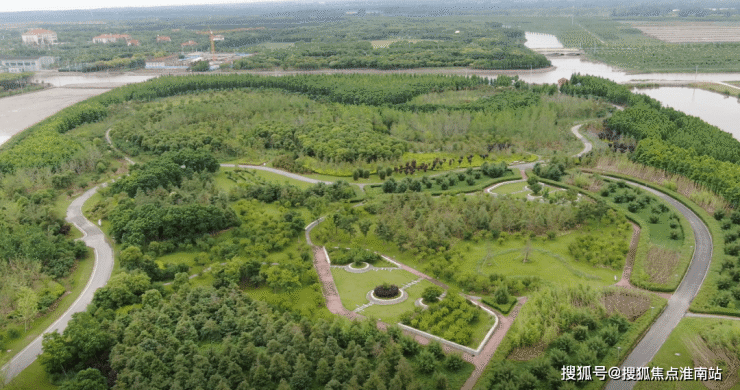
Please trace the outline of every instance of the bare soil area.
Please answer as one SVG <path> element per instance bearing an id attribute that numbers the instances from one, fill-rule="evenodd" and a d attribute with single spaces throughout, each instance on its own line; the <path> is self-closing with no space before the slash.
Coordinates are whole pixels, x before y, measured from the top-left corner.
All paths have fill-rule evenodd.
<path id="1" fill-rule="evenodd" d="M 507 358 L 508 359 L 519 361 L 528 361 L 537 357 L 544 353 L 546 345 L 543 341 L 532 346 L 522 347 L 515 348 L 509 355 Z"/>
<path id="2" fill-rule="evenodd" d="M 682 43 L 727 42 L 740 42 L 740 26 L 709 22 L 695 22 L 693 23 L 633 23 L 633 27 L 641 30 L 644 34 L 668 43 Z"/>
<path id="3" fill-rule="evenodd" d="M 604 305 L 609 313 L 617 312 L 625 316 L 629 321 L 633 321 L 639 317 L 650 309 L 650 298 L 640 293 L 630 290 L 624 289 L 605 295 L 603 298 Z"/>

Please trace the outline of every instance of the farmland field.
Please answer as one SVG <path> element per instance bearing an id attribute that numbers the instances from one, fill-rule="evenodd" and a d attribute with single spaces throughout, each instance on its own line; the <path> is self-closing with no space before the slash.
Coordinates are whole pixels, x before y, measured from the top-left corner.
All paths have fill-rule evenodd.
<path id="1" fill-rule="evenodd" d="M 740 42 L 740 26 L 716 22 L 666 23 L 644 22 L 633 22 L 632 26 L 642 31 L 644 34 L 668 43 L 688 43 L 717 42 Z"/>

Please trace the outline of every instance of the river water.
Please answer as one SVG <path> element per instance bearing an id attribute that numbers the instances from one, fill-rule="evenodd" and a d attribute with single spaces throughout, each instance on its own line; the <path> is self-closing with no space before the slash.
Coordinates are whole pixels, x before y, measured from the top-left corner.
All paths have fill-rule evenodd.
<path id="1" fill-rule="evenodd" d="M 728 97 L 721 94 L 695 88 L 681 87 L 660 87 L 649 89 L 639 89 L 634 92 L 642 93 L 658 100 L 665 106 L 671 107 L 697 117 L 731 134 L 740 141 L 740 100 L 736 97 L 740 90 L 737 89 L 734 97 Z M 630 74 L 602 63 L 584 61 L 579 58 L 564 57 L 550 59 L 555 69 L 547 72 L 539 73 L 525 71 L 520 74 L 520 78 L 531 83 L 556 83 L 561 78 L 568 78 L 575 73 L 591 75 L 605 78 L 621 83 L 674 81 L 679 82 L 720 82 L 740 80 L 740 73 L 654 73 Z M 534 49 L 541 48 L 558 48 L 559 43 L 556 37 L 551 35 L 526 33 L 527 46 Z"/>

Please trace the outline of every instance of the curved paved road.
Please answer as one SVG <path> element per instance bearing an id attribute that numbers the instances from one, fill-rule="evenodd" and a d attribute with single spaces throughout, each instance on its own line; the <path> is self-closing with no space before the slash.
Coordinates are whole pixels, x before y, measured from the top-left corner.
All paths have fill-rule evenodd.
<path id="1" fill-rule="evenodd" d="M 88 305 L 92 301 L 94 293 L 98 288 L 105 286 L 111 275 L 114 262 L 113 250 L 105 240 L 105 235 L 99 228 L 84 217 L 81 210 L 84 203 L 97 192 L 98 186 L 96 186 L 74 200 L 67 209 L 66 221 L 70 222 L 83 233 L 82 241 L 89 247 L 93 248 L 95 255 L 93 271 L 83 291 L 65 313 L 43 332 L 44 334 L 56 331 L 63 332 L 74 313 L 85 311 Z M 42 351 L 43 333 L 13 358 L 9 363 L 1 368 L 5 373 L 7 383 L 31 364 Z"/>
<path id="2" fill-rule="evenodd" d="M 651 361 L 665 342 L 670 334 L 687 312 L 690 304 L 699 290 L 708 272 L 712 256 L 713 242 L 708 229 L 701 219 L 688 208 L 673 198 L 661 192 L 631 181 L 631 184 L 654 194 L 672 205 L 689 221 L 695 236 L 695 250 L 688 269 L 681 283 L 669 300 L 665 309 L 623 363 L 621 367 L 644 367 Z M 611 381 L 606 385 L 606 390 L 627 389 L 632 389 L 636 383 L 635 381 Z"/>
<path id="3" fill-rule="evenodd" d="M 263 166 L 255 165 L 228 164 L 220 164 L 221 167 L 235 167 L 251 169 L 260 170 L 274 173 L 293 179 L 314 184 L 321 183 L 327 184 L 331 184 L 334 182 L 312 179 L 308 177 L 275 168 Z"/>

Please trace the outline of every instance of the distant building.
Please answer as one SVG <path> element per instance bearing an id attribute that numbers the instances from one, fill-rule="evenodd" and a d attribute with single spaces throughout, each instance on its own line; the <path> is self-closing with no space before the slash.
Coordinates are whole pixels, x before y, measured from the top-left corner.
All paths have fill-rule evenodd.
<path id="1" fill-rule="evenodd" d="M 139 40 L 131 39 L 132 40 L 127 40 L 127 46 L 140 46 L 140 42 Z"/>
<path id="2" fill-rule="evenodd" d="M 102 44 L 110 43 L 114 43 L 120 40 L 124 40 L 127 42 L 131 40 L 131 36 L 127 34 L 102 34 L 93 38 L 93 43 L 104 43 Z"/>
<path id="3" fill-rule="evenodd" d="M 170 56 L 147 59 L 145 63 L 145 69 L 187 69 L 190 62 L 199 57 L 193 56 L 181 58 L 177 55 L 170 55 Z"/>
<path id="4" fill-rule="evenodd" d="M 22 34 L 22 42 L 25 44 L 32 45 L 53 44 L 57 44 L 57 34 L 52 31 L 44 29 L 32 29 Z"/>
<path id="5" fill-rule="evenodd" d="M 171 38 L 168 36 L 162 36 L 158 35 L 156 38 L 156 42 L 158 43 L 165 42 L 171 42 Z"/>
<path id="6" fill-rule="evenodd" d="M 197 42 L 193 41 L 194 40 L 190 40 L 181 44 L 181 47 L 196 46 L 198 45 Z"/>
<path id="7" fill-rule="evenodd" d="M 54 58 L 49 56 L 42 56 L 40 57 L 0 57 L 0 72 L 13 73 L 17 73 L 38 71 L 54 63 Z"/>

